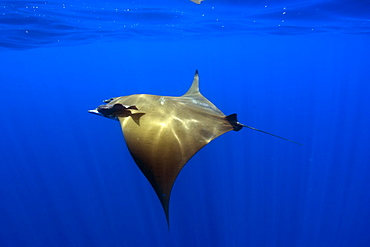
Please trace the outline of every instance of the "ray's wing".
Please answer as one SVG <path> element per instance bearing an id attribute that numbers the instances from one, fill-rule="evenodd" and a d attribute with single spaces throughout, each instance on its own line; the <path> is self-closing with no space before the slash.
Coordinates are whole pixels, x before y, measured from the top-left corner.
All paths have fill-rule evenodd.
<path id="1" fill-rule="evenodd" d="M 204 0 L 189 0 L 197 4 L 199 4 Z"/>
<path id="2" fill-rule="evenodd" d="M 196 73 L 192 86 L 186 94 L 180 97 L 171 97 L 151 95 L 134 95 L 117 98 L 112 103 L 114 104 L 135 105 L 138 110 L 132 109 L 132 117 L 119 117 L 123 133 L 128 147 L 133 158 L 140 169 L 149 181 L 154 189 L 163 207 L 168 221 L 169 221 L 169 203 L 171 190 L 176 178 L 183 167 L 192 156 L 212 140 L 228 131 L 235 129 L 230 121 L 219 109 L 199 93 L 198 84 L 198 74 Z M 139 121 L 135 121 L 135 114 L 140 114 Z"/>

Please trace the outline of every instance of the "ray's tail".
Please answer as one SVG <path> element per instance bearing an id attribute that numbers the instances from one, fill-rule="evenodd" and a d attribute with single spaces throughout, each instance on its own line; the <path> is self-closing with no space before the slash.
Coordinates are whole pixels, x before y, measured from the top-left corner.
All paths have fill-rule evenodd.
<path id="1" fill-rule="evenodd" d="M 300 143 L 299 143 L 283 137 L 267 132 L 256 128 L 239 123 L 237 119 L 237 114 L 232 114 L 228 116 L 225 117 L 232 126 L 235 131 L 238 131 L 244 127 L 257 131 L 273 136 L 290 142 L 300 145 L 304 145 Z"/>

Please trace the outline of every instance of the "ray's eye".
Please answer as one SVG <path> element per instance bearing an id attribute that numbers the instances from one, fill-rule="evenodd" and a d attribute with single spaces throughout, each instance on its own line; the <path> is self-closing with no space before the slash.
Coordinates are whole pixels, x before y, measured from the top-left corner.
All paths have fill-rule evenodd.
<path id="1" fill-rule="evenodd" d="M 115 98 L 109 98 L 111 99 L 103 100 L 104 103 L 108 103 L 112 102 Z"/>

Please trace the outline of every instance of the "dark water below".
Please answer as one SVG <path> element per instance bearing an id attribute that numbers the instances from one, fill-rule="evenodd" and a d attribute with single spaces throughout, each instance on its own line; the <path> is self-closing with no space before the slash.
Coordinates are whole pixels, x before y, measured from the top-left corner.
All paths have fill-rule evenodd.
<path id="1" fill-rule="evenodd" d="M 206 0 L 199 5 L 186 1 L 146 1 L 125 2 L 75 1 L 71 2 L 7 1 L 0 2 L 0 78 L 2 106 L 1 110 L 0 171 L 0 246 L 202 246 L 361 247 L 370 246 L 369 224 L 370 218 L 370 153 L 368 141 L 370 137 L 370 76 L 368 61 L 370 56 L 369 5 L 366 1 L 264 1 L 252 2 Z M 226 114 L 237 113 L 242 123 L 300 142 L 301 146 L 248 129 L 227 133 L 213 141 L 193 157 L 180 174 L 172 191 L 170 213 L 171 227 L 169 232 L 161 206 L 152 189 L 133 161 L 127 149 L 118 123 L 86 113 L 107 98 L 140 93 L 177 96 L 184 94 L 190 85 L 196 68 L 200 72 L 200 91 Z"/>

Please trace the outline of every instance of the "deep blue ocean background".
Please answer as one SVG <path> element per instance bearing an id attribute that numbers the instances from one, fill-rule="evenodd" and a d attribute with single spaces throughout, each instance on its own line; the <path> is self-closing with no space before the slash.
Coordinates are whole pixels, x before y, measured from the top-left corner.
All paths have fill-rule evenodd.
<path id="1" fill-rule="evenodd" d="M 320 1 L 266 0 L 253 1 L 207 0 L 198 5 L 188 0 L 88 1 L 0 1 L 0 94 L 1 98 L 0 177 L 0 246 L 24 247 L 107 246 L 156 246 L 341 247 L 369 247 L 370 240 L 370 2 L 357 0 Z M 181 172 L 172 190 L 170 209 L 171 226 L 169 231 L 163 211 L 153 190 L 132 159 L 128 151 L 118 122 L 86 113 L 108 98 L 139 93 L 175 96 L 183 95 L 191 85 L 195 69 L 199 70 L 201 92 L 227 115 L 237 113 L 240 122 L 305 144 L 301 146 L 248 129 L 228 133 L 214 140 L 191 159 Z"/>

